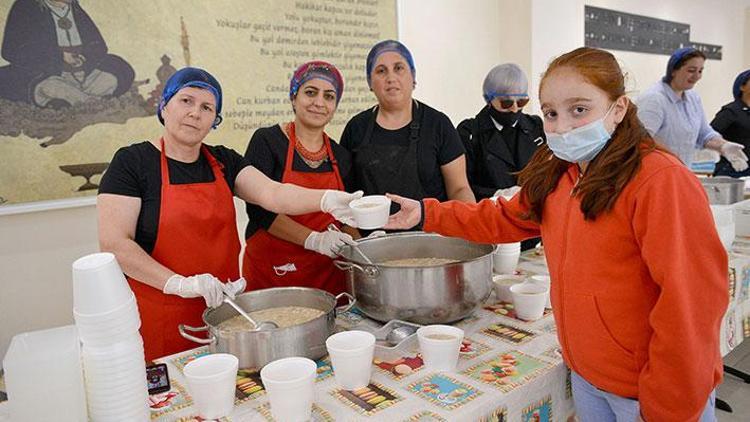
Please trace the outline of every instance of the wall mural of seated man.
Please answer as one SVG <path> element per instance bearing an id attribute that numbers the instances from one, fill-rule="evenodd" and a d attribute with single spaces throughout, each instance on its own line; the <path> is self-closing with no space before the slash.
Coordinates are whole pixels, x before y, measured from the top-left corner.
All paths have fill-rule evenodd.
<path id="1" fill-rule="evenodd" d="M 16 0 L 8 15 L 3 36 L 1 55 L 9 64 L 0 68 L 0 99 L 14 103 L 0 105 L 14 107 L 14 121 L 4 121 L 10 113 L 0 113 L 1 135 L 17 135 L 22 132 L 33 138 L 53 137 L 40 146 L 64 142 L 85 126 L 102 122 L 124 122 L 129 118 L 151 115 L 154 111 L 147 107 L 146 100 L 138 94 L 136 86 L 146 84 L 148 80 L 134 83 L 135 73 L 131 65 L 121 57 L 109 53 L 107 45 L 98 27 L 76 0 Z"/>

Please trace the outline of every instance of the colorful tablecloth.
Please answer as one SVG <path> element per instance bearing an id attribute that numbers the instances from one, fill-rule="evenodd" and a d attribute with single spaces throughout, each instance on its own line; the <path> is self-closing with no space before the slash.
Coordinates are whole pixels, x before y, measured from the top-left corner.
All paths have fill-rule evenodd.
<path id="1" fill-rule="evenodd" d="M 511 304 L 495 301 L 493 294 L 486 305 L 455 325 L 465 330 L 466 337 L 462 347 L 457 371 L 453 373 L 433 373 L 424 369 L 415 335 L 394 348 L 377 347 L 370 386 L 355 392 L 337 388 L 328 357 L 319 360 L 313 412 L 313 421 L 385 420 L 390 421 L 565 421 L 573 411 L 568 370 L 562 362 L 553 319 L 550 311 L 540 320 L 530 323 L 516 318 Z M 205 348 L 199 348 L 187 352 L 159 359 L 168 365 L 173 386 L 172 391 L 152 397 L 152 421 L 185 421 L 198 420 L 181 371 L 187 362 L 209 352 Z M 225 421 L 273 421 L 258 372 L 240 370 L 237 381 L 235 410 Z M 377 329 L 381 324 L 363 317 L 356 309 L 337 316 L 337 326 L 341 329 Z M 544 269 L 543 257 L 531 254 L 522 260 L 531 268 Z M 521 272 L 538 272 L 522 267 Z"/>

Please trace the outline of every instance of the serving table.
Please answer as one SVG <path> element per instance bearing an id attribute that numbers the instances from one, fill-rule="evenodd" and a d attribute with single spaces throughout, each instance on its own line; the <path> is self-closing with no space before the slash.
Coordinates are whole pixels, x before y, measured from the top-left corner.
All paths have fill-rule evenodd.
<path id="1" fill-rule="evenodd" d="M 448 373 L 430 372 L 424 368 L 415 335 L 394 348 L 377 347 L 373 364 L 371 383 L 366 389 L 348 392 L 337 387 L 329 360 L 325 357 L 317 361 L 318 366 L 313 413 L 314 421 L 478 421 L 537 421 L 566 420 L 573 412 L 569 372 L 562 362 L 551 310 L 541 319 L 530 323 L 517 319 L 510 304 L 496 301 L 493 294 L 482 308 L 477 309 L 473 315 L 455 324 L 464 330 L 466 335 L 456 372 Z M 185 364 L 209 351 L 204 347 L 158 359 L 168 365 L 173 387 L 170 392 L 152 397 L 152 421 L 198 421 L 181 371 Z M 235 410 L 225 421 L 271 421 L 270 407 L 257 370 L 240 370 L 237 381 Z M 375 330 L 383 324 L 364 317 L 356 308 L 337 316 L 337 329 Z M 546 271 L 543 256 L 532 252 L 523 255 L 519 271 L 530 274 Z"/>
<path id="2" fill-rule="evenodd" d="M 562 361 L 551 309 L 539 320 L 529 323 L 516 318 L 511 304 L 496 301 L 493 293 L 484 305 L 467 318 L 455 324 L 464 330 L 466 335 L 457 370 L 450 373 L 431 372 L 423 368 L 415 336 L 408 338 L 395 348 L 376 347 L 370 386 L 356 391 L 346 391 L 337 387 L 328 358 L 319 359 L 312 419 L 317 421 L 566 421 L 573 413 L 569 371 Z M 750 239 L 738 238 L 731 254 L 728 285 L 730 304 L 721 328 L 721 351 L 724 356 L 750 335 Z M 199 421 L 181 371 L 188 362 L 209 352 L 205 346 L 156 360 L 168 366 L 172 387 L 171 391 L 150 397 L 151 421 Z M 221 421 L 272 421 L 269 404 L 257 370 L 240 369 L 237 379 L 234 413 Z M 377 330 L 382 324 L 364 317 L 356 308 L 337 316 L 337 330 L 353 329 Z M 525 275 L 546 274 L 546 263 L 540 252 L 528 251 L 522 255 L 517 271 Z M 0 422 L 8 421 L 7 403 L 0 403 Z"/>

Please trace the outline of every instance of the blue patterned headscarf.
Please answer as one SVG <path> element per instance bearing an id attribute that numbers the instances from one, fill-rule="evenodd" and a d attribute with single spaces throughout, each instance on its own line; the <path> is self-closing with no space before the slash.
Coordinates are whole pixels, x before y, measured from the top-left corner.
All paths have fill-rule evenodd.
<path id="1" fill-rule="evenodd" d="M 732 90 L 734 98 L 737 100 L 741 99 L 742 95 L 741 87 L 750 79 L 750 70 L 746 70 L 738 75 L 735 80 L 733 86 L 733 90 Z"/>
<path id="2" fill-rule="evenodd" d="M 366 61 L 366 74 L 368 86 L 371 86 L 371 76 L 375 63 L 380 55 L 387 52 L 395 52 L 402 56 L 407 62 L 410 68 L 413 78 L 416 84 L 416 73 L 413 58 L 407 47 L 398 41 L 394 40 L 385 40 L 380 42 L 379 42 L 373 46 L 368 54 Z"/>
<path id="3" fill-rule="evenodd" d="M 671 56 L 667 64 L 666 73 L 662 78 L 662 81 L 666 83 L 670 83 L 673 77 L 672 74 L 678 66 L 682 64 L 683 60 L 687 55 L 696 52 L 700 51 L 692 47 L 685 47 L 675 50 Z"/>
<path id="4" fill-rule="evenodd" d="M 290 81 L 290 87 L 289 96 L 291 101 L 295 98 L 301 85 L 312 79 L 320 79 L 328 82 L 332 84 L 336 93 L 336 104 L 338 104 L 343 94 L 344 86 L 343 78 L 337 68 L 333 65 L 324 61 L 313 61 L 302 64 L 298 67 L 294 73 Z"/>
<path id="5" fill-rule="evenodd" d="M 167 81 L 163 90 L 161 100 L 158 107 L 157 116 L 161 124 L 164 125 L 164 120 L 162 116 L 162 110 L 173 96 L 181 89 L 187 87 L 194 87 L 207 90 L 212 93 L 215 98 L 216 104 L 216 118 L 211 127 L 215 129 L 223 119 L 221 115 L 222 105 L 222 90 L 218 81 L 210 74 L 206 71 L 202 69 L 191 67 L 185 67 L 174 73 Z"/>

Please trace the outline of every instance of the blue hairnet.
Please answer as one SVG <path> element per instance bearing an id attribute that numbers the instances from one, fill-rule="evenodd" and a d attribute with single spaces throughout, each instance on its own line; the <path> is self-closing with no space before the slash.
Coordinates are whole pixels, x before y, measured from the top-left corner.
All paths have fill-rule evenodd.
<path id="1" fill-rule="evenodd" d="M 379 42 L 373 46 L 368 54 L 366 61 L 366 74 L 368 86 L 371 86 L 371 74 L 378 57 L 382 54 L 388 52 L 395 52 L 402 56 L 407 62 L 410 68 L 413 77 L 416 81 L 416 75 L 414 62 L 411 54 L 407 47 L 398 41 L 394 40 L 386 40 Z"/>
<path id="2" fill-rule="evenodd" d="M 699 50 L 692 47 L 686 47 L 675 50 L 671 56 L 667 64 L 666 73 L 662 80 L 662 81 L 666 83 L 670 83 L 672 79 L 672 74 L 676 67 L 682 60 L 687 54 L 692 53 Z"/>
<path id="3" fill-rule="evenodd" d="M 527 95 L 528 85 L 527 79 L 523 71 L 518 65 L 511 63 L 507 63 L 498 65 L 491 69 L 485 78 L 483 84 L 483 97 L 487 103 L 491 102 L 494 98 L 502 96 L 522 96 Z"/>
<path id="4" fill-rule="evenodd" d="M 733 86 L 733 95 L 736 100 L 742 98 L 742 93 L 740 89 L 750 78 L 750 70 L 746 70 L 738 75 L 735 80 Z"/>
<path id="5" fill-rule="evenodd" d="M 195 87 L 208 90 L 214 95 L 216 102 L 216 117 L 212 126 L 214 129 L 220 124 L 223 119 L 221 115 L 222 105 L 222 90 L 218 81 L 210 74 L 206 71 L 202 69 L 190 67 L 185 67 L 174 73 L 167 81 L 163 90 L 161 100 L 158 107 L 157 116 L 161 124 L 165 124 L 162 115 L 162 110 L 173 96 L 181 89 L 187 87 Z"/>

